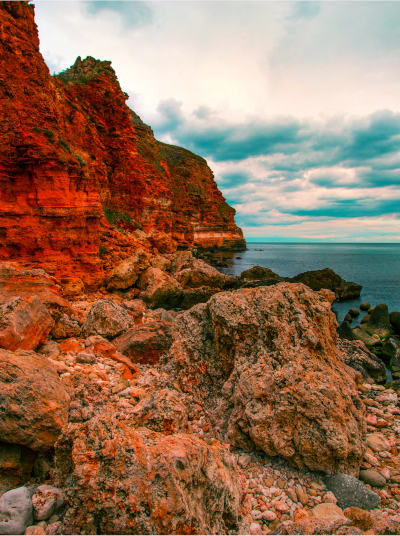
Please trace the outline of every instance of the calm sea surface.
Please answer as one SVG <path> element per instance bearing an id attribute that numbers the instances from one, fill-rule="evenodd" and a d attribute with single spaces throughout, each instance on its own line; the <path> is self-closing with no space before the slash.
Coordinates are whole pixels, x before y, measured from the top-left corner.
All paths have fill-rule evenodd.
<path id="1" fill-rule="evenodd" d="M 223 258 L 228 261 L 229 266 L 221 270 L 231 275 L 239 275 L 244 270 L 256 265 L 267 267 L 284 277 L 291 277 L 305 271 L 320 269 L 327 267 L 331 268 L 346 280 L 353 281 L 363 286 L 361 299 L 334 304 L 333 307 L 340 322 L 350 307 L 358 307 L 361 302 L 367 300 L 373 305 L 381 303 L 386 303 L 391 311 L 395 310 L 400 311 L 400 244 L 325 244 L 321 243 L 303 244 L 271 243 L 248 243 L 247 251 L 229 254 Z"/>

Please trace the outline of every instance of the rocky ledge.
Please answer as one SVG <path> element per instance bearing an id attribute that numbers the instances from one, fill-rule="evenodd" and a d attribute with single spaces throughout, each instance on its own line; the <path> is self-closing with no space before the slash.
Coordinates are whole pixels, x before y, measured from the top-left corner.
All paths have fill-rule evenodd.
<path id="1" fill-rule="evenodd" d="M 242 534 L 400 534 L 400 427 L 399 388 L 377 384 L 381 363 L 360 341 L 338 340 L 336 319 L 330 308 L 336 294 L 326 288 L 316 291 L 303 284 L 278 280 L 268 271 L 257 268 L 237 278 L 228 277 L 187 252 L 152 255 L 141 249 L 115 267 L 100 290 L 88 294 L 83 285 L 55 279 L 42 270 L 30 270 L 9 262 L 0 268 L 0 391 L 0 534 L 153 534 Z M 269 286 L 246 287 L 246 282 L 262 277 L 269 279 Z"/>

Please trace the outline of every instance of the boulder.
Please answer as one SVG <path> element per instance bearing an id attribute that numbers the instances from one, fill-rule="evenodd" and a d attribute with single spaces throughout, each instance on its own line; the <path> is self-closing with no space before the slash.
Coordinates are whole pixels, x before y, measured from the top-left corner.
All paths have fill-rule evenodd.
<path id="1" fill-rule="evenodd" d="M 134 319 L 125 308 L 122 307 L 109 300 L 102 299 L 94 302 L 82 327 L 82 333 L 85 337 L 92 335 L 99 335 L 106 338 L 114 338 L 130 328 L 134 323 Z"/>
<path id="2" fill-rule="evenodd" d="M 364 311 L 368 311 L 369 310 L 371 306 L 369 302 L 367 301 L 365 301 L 360 304 L 360 310 Z"/>
<path id="3" fill-rule="evenodd" d="M 175 278 L 163 271 L 157 268 L 150 267 L 141 275 L 138 286 L 142 291 L 141 298 L 153 307 L 162 307 L 167 309 L 177 307 L 179 307 L 183 298 L 183 291 L 181 286 Z"/>
<path id="4" fill-rule="evenodd" d="M 49 519 L 53 513 L 60 509 L 65 503 L 62 490 L 53 486 L 44 484 L 37 487 L 36 491 L 32 497 L 32 503 L 34 511 L 34 518 L 38 521 Z"/>
<path id="5" fill-rule="evenodd" d="M 374 509 L 380 505 L 380 499 L 379 495 L 369 489 L 355 477 L 348 474 L 336 474 L 325 478 L 325 483 L 327 487 L 336 497 L 338 501 L 338 505 L 343 509 L 353 506 L 367 510 Z"/>
<path id="6" fill-rule="evenodd" d="M 390 362 L 395 359 L 400 357 L 400 339 L 397 337 L 389 337 L 382 345 L 381 353 L 384 359 Z"/>
<path id="7" fill-rule="evenodd" d="M 386 304 L 378 304 L 373 310 L 370 314 L 370 317 L 367 326 L 368 330 L 376 334 L 384 336 L 390 333 L 392 329 L 389 317 L 388 308 Z"/>
<path id="8" fill-rule="evenodd" d="M 372 378 L 376 381 L 385 381 L 386 377 L 386 370 L 384 362 L 380 358 L 370 351 L 368 349 L 363 342 L 358 340 L 351 341 L 342 339 L 338 341 L 338 346 L 342 352 L 345 363 L 354 369 L 360 372 L 364 378 Z"/>
<path id="9" fill-rule="evenodd" d="M 69 507 L 64 518 L 64 534 L 219 534 L 238 533 L 244 492 L 242 476 L 229 450 L 217 442 L 209 445 L 193 435 L 166 435 L 148 430 L 135 428 L 111 415 L 100 415 L 79 426 L 70 427 L 67 435 L 59 441 L 56 451 L 56 460 L 62 484 Z"/>
<path id="10" fill-rule="evenodd" d="M 370 330 L 368 328 L 368 324 L 363 323 L 360 327 L 356 327 L 353 329 L 353 333 L 357 340 L 358 340 L 362 341 L 365 345 L 369 346 L 373 346 L 379 343 L 380 343 L 380 341 L 379 336 L 374 337 Z"/>
<path id="11" fill-rule="evenodd" d="M 74 337 L 79 337 L 81 333 L 81 328 L 80 323 L 70 317 L 66 314 L 64 314 L 56 321 L 51 333 L 52 337 L 56 339 L 62 339 Z"/>
<path id="12" fill-rule="evenodd" d="M 389 316 L 390 322 L 396 334 L 400 334 L 400 312 L 396 311 L 395 312 L 391 312 Z"/>
<path id="13" fill-rule="evenodd" d="M 349 309 L 348 313 L 352 318 L 356 318 L 360 313 L 358 309 L 356 308 L 353 308 Z"/>
<path id="14" fill-rule="evenodd" d="M 357 474 L 364 452 L 363 435 L 365 431 L 364 407 L 359 397 L 354 379 L 336 346 L 336 319 L 331 311 L 332 293 L 328 291 L 314 292 L 302 284 L 281 283 L 270 287 L 260 287 L 216 294 L 205 304 L 198 305 L 176 318 L 176 338 L 170 350 L 164 370 L 179 381 L 182 390 L 195 391 L 220 437 L 236 446 L 250 450 L 258 448 L 270 456 L 281 456 L 301 469 L 329 472 L 344 470 Z"/>
<path id="15" fill-rule="evenodd" d="M 0 346 L 9 350 L 23 349 L 28 350 L 36 349 L 39 345 L 44 343 L 54 324 L 54 322 L 47 308 L 37 296 L 24 297 L 16 296 L 0 304 Z"/>
<path id="16" fill-rule="evenodd" d="M 31 352 L 19 351 L 15 353 L 0 349 L 0 441 L 25 446 L 35 451 L 44 451 L 50 449 L 54 444 L 67 420 L 69 397 L 59 379 L 55 365 L 48 359 L 42 355 Z"/>
<path id="17" fill-rule="evenodd" d="M 361 470 L 359 476 L 360 480 L 372 486 L 381 488 L 385 486 L 386 484 L 386 480 L 384 476 L 380 473 L 377 471 L 373 469 L 368 469 L 370 470 Z"/>
<path id="18" fill-rule="evenodd" d="M 258 284 L 259 286 L 264 285 L 269 285 L 281 282 L 283 278 L 271 270 L 267 268 L 259 266 L 255 266 L 242 272 L 240 276 L 241 286 L 251 286 L 250 283 L 253 282 Z"/>
<path id="19" fill-rule="evenodd" d="M 152 229 L 148 235 L 148 239 L 151 245 L 155 248 L 161 253 L 172 253 L 176 251 L 178 243 L 172 238 L 170 234 L 154 229 Z"/>
<path id="20" fill-rule="evenodd" d="M 131 328 L 113 341 L 118 351 L 130 358 L 135 363 L 142 363 L 153 364 L 158 362 L 161 355 L 167 352 L 172 344 L 171 329 L 171 325 L 169 322 L 157 321 L 147 323 L 135 326 Z"/>
<path id="21" fill-rule="evenodd" d="M 353 282 L 349 282 L 343 279 L 330 268 L 326 268 L 321 270 L 309 271 L 299 274 L 291 279 L 292 282 L 302 282 L 314 290 L 327 289 L 332 290 L 335 294 L 336 301 L 343 301 L 358 298 L 362 290 L 362 286 Z"/>
<path id="22" fill-rule="evenodd" d="M 340 325 L 338 329 L 338 334 L 340 338 L 340 339 L 350 341 L 357 340 L 357 338 L 353 331 L 349 322 L 350 321 L 344 320 Z"/>
<path id="23" fill-rule="evenodd" d="M 27 487 L 19 487 L 3 494 L 0 498 L 0 534 L 5 535 L 23 535 L 27 527 L 33 523 L 33 517 L 31 495 Z"/>
<path id="24" fill-rule="evenodd" d="M 134 285 L 137 281 L 141 273 L 150 266 L 150 255 L 146 252 L 142 250 L 139 250 L 116 266 L 108 277 L 107 284 L 107 290 L 124 290 Z"/>

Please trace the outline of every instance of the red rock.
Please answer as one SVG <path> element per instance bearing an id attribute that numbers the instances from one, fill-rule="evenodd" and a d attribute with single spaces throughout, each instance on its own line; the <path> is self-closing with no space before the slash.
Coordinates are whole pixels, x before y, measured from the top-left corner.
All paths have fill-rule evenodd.
<path id="1" fill-rule="evenodd" d="M 4 303 L 0 304 L 0 347 L 10 350 L 22 349 L 27 350 L 36 349 L 39 345 L 44 343 L 54 324 L 54 322 L 48 310 L 37 296 L 33 296 L 23 298 L 19 297 L 15 297 Z"/>
<path id="2" fill-rule="evenodd" d="M 51 361 L 44 356 L 30 352 L 19 351 L 15 353 L 0 349 L 0 441 L 26 446 L 35 451 L 48 450 L 53 446 L 67 420 L 69 397 L 60 381 L 55 367 Z"/>
<path id="3" fill-rule="evenodd" d="M 133 362 L 138 363 L 154 364 L 158 362 L 162 354 L 167 353 L 172 343 L 171 330 L 170 323 L 162 322 L 149 322 L 151 323 L 136 326 L 128 330 L 119 337 L 113 341 L 119 352 L 131 358 Z"/>
<path id="4" fill-rule="evenodd" d="M 63 520 L 65 533 L 72 534 L 90 533 L 117 534 L 187 534 L 238 533 L 241 518 L 242 501 L 244 494 L 242 477 L 228 449 L 220 445 L 211 446 L 192 436 L 181 434 L 168 436 L 143 428 L 139 430 L 107 415 L 95 417 L 86 423 L 71 426 L 63 439 L 58 442 L 56 454 L 62 484 L 69 507 Z"/>
<path id="5" fill-rule="evenodd" d="M 141 246 L 167 251 L 177 246 L 203 246 L 244 247 L 243 233 L 234 223 L 234 210 L 227 205 L 205 160 L 184 149 L 158 142 L 154 138 L 152 131 L 126 104 L 127 95 L 122 92 L 110 62 L 78 58 L 73 67 L 58 76 L 51 77 L 39 50 L 39 42 L 34 21 L 34 7 L 26 2 L 0 2 L 2 70 L 0 74 L 0 98 L 7 106 L 2 106 L 0 120 L 2 126 L 0 172 L 2 184 L 0 191 L 0 259 L 19 259 L 31 265 L 41 263 L 50 274 L 81 279 L 89 286 L 99 285 L 103 277 L 103 267 L 107 270 Z M 150 241 L 136 232 L 139 227 L 150 234 Z"/>
<path id="6" fill-rule="evenodd" d="M 201 304 L 178 316 L 174 327 L 177 334 L 169 353 L 165 371 L 178 380 L 183 391 L 191 389 L 203 399 L 204 409 L 229 442 L 241 448 L 252 450 L 257 447 L 270 456 L 281 456 L 302 469 L 308 468 L 314 471 L 358 473 L 364 455 L 365 413 L 351 369 L 344 364 L 340 351 L 336 346 L 336 320 L 331 310 L 333 295 L 330 291 L 314 292 L 301 284 L 280 283 L 273 286 L 218 293 L 205 304 Z"/>

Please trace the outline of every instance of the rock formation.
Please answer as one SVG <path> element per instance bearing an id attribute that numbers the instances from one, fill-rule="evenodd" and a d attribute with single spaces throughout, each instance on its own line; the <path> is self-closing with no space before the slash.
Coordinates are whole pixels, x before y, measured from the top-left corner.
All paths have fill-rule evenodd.
<path id="1" fill-rule="evenodd" d="M 31 265 L 40 263 L 53 275 L 78 277 L 92 285 L 100 282 L 104 266 L 107 270 L 115 259 L 126 257 L 144 241 L 151 247 L 164 247 L 169 236 L 169 247 L 244 247 L 242 232 L 234 223 L 234 210 L 228 206 L 217 187 L 205 160 L 182 148 L 166 145 L 155 140 L 152 132 L 125 103 L 127 96 L 121 89 L 116 76 L 108 61 L 78 58 L 72 68 L 52 78 L 39 51 L 39 42 L 34 21 L 34 7 L 26 2 L 1 2 L 0 7 L 0 20 L 2 27 L 0 54 L 2 61 L 0 77 L 1 112 L 0 166 L 1 185 L 0 202 L 0 259 L 17 259 Z"/>

